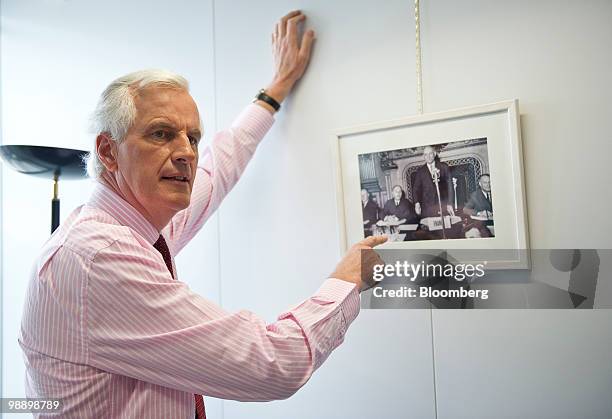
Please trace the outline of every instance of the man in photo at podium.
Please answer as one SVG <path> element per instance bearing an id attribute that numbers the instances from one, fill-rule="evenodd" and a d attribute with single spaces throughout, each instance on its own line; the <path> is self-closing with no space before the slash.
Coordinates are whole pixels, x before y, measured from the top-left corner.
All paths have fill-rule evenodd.
<path id="1" fill-rule="evenodd" d="M 415 205 L 415 212 L 422 217 L 436 217 L 440 216 L 440 203 L 445 214 L 454 216 L 454 212 L 452 204 L 454 201 L 454 193 L 451 172 L 449 166 L 438 159 L 436 150 L 431 146 L 425 146 L 423 152 L 425 164 L 418 169 L 416 173 L 413 188 L 413 194 Z M 439 183 L 440 202 L 439 202 L 435 182 L 432 180 L 436 172 L 439 179 Z"/>

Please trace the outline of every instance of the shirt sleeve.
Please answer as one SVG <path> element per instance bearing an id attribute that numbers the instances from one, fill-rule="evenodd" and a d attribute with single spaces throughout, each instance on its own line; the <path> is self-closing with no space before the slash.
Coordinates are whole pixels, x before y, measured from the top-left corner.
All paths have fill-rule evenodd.
<path id="1" fill-rule="evenodd" d="M 338 279 L 327 279 L 313 296 L 280 315 L 276 322 L 268 324 L 248 310 L 230 313 L 191 291 L 186 284 L 173 280 L 156 251 L 122 239 L 99 251 L 93 261 L 89 273 L 84 314 L 88 364 L 103 370 L 172 388 L 219 398 L 247 401 L 266 401 L 287 398 L 307 382 L 311 375 L 343 340 L 347 329 L 359 312 L 359 295 L 355 285 Z"/>
<path id="2" fill-rule="evenodd" d="M 163 232 L 169 243 L 175 256 L 199 230 L 210 216 L 217 208 L 239 179 L 255 151 L 257 146 L 271 127 L 274 121 L 272 114 L 262 107 L 255 104 L 249 104 L 232 124 L 230 128 L 219 132 L 215 135 L 210 145 L 201 152 L 189 207 L 176 214 Z"/>

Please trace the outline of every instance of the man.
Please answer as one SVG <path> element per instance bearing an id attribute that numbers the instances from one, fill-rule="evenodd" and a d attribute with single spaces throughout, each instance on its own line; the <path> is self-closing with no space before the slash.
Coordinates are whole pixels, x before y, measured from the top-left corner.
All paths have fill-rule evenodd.
<path id="1" fill-rule="evenodd" d="M 484 173 L 478 178 L 478 189 L 471 194 L 469 199 L 462 210 L 466 215 L 490 218 L 492 219 L 493 214 L 492 201 L 490 178 L 489 174 Z"/>
<path id="2" fill-rule="evenodd" d="M 385 204 L 382 213 L 382 217 L 384 221 L 395 221 L 399 224 L 404 224 L 414 222 L 414 212 L 410 203 L 405 197 L 405 194 L 401 186 L 395 185 L 392 189 L 393 198 L 388 200 Z"/>
<path id="3" fill-rule="evenodd" d="M 372 235 L 372 226 L 375 225 L 379 218 L 379 211 L 380 209 L 377 203 L 370 199 L 370 193 L 365 189 L 361 189 L 362 212 L 364 231 L 365 237 Z"/>
<path id="4" fill-rule="evenodd" d="M 99 182 L 89 202 L 75 210 L 46 243 L 36 263 L 28 289 L 19 342 L 25 354 L 27 396 L 62 400 L 61 417 L 96 418 L 205 418 L 203 395 L 246 401 L 261 401 L 287 398 L 297 391 L 340 343 L 359 310 L 359 292 L 373 285 L 371 278 L 360 278 L 361 261 L 367 269 L 378 260 L 369 252 L 362 256 L 361 251 L 383 242 L 384 238 L 370 238 L 353 247 L 313 297 L 278 317 L 278 322 L 268 325 L 249 311 L 230 313 L 193 292 L 177 278 L 173 259 L 208 219 L 239 178 L 256 147 L 273 123 L 273 113 L 306 69 L 314 34 L 307 30 L 300 42 L 298 26 L 306 18 L 301 12 L 292 12 L 278 22 L 273 38 L 276 74 L 266 91 L 235 120 L 231 129 L 218 133 L 200 157 L 198 148 L 201 132 L 199 112 L 182 77 L 163 71 L 139 71 L 113 81 L 104 92 L 94 114 L 98 133 L 89 171 Z"/>
<path id="5" fill-rule="evenodd" d="M 437 174 L 439 181 L 439 189 L 442 208 L 446 215 L 454 215 L 453 205 L 454 199 L 454 192 L 451 173 L 449 166 L 436 159 L 437 153 L 432 146 L 426 146 L 423 151 L 423 156 L 426 163 L 417 170 L 413 186 L 413 193 L 415 205 L 415 213 L 423 217 L 431 217 L 440 216 L 440 205 L 435 184 L 433 180 L 434 174 Z"/>

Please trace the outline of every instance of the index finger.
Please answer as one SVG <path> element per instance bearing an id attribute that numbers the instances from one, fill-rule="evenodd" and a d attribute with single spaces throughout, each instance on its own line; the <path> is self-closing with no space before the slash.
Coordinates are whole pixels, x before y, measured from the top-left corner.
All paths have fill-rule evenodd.
<path id="1" fill-rule="evenodd" d="M 359 244 L 364 245 L 370 247 L 375 247 L 384 243 L 388 240 L 388 238 L 385 234 L 381 236 L 371 236 L 361 241 Z"/>

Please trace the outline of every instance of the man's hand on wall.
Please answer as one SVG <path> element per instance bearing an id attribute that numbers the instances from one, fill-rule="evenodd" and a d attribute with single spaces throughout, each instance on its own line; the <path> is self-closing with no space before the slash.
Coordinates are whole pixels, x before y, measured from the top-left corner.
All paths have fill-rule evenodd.
<path id="1" fill-rule="evenodd" d="M 278 22 L 272 35 L 272 45 L 275 68 L 275 74 L 271 83 L 266 89 L 266 93 L 280 103 L 290 92 L 296 81 L 300 79 L 304 73 L 310 58 L 312 45 L 315 38 L 314 30 L 310 29 L 306 31 L 300 37 L 301 27 L 304 23 L 306 16 L 300 11 L 293 11 L 285 16 Z"/>

